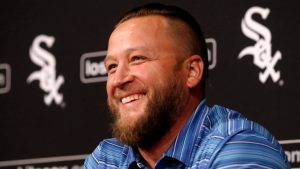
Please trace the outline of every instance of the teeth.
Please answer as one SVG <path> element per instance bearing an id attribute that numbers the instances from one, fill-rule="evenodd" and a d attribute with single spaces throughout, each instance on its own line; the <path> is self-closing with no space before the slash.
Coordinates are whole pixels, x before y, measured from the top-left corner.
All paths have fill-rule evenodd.
<path id="1" fill-rule="evenodd" d="M 121 99 L 121 102 L 124 104 L 131 102 L 135 100 L 137 100 L 143 97 L 145 95 L 139 94 L 133 94 L 135 95 L 131 95 L 127 97 Z"/>

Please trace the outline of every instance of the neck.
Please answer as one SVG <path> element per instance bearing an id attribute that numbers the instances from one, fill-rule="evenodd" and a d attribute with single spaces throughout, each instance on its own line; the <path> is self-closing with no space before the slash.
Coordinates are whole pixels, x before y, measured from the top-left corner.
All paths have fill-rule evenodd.
<path id="1" fill-rule="evenodd" d="M 145 161 L 147 166 L 152 169 L 154 168 L 157 162 L 171 145 L 173 141 L 177 136 L 186 123 L 189 119 L 200 102 L 199 98 L 191 98 L 192 101 L 186 107 L 183 112 L 168 132 L 152 146 L 148 148 L 138 148 L 139 153 L 141 154 Z"/>

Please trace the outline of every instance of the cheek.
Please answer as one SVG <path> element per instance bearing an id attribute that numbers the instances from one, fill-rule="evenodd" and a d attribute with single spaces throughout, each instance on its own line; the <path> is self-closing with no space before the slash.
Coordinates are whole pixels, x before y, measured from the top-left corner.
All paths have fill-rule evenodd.
<path id="1" fill-rule="evenodd" d="M 112 96 L 113 92 L 112 85 L 111 86 L 111 81 L 108 79 L 110 78 L 107 79 L 106 88 L 107 96 L 110 98 Z"/>
<path id="2" fill-rule="evenodd" d="M 141 78 L 139 79 L 143 79 L 144 82 L 149 83 L 160 83 L 164 82 L 170 73 L 169 69 L 170 70 L 168 65 L 161 65 L 154 63 L 150 64 L 146 64 L 138 68 L 139 69 L 135 71 L 137 76 Z"/>
<path id="3" fill-rule="evenodd" d="M 148 69 L 148 70 L 143 71 L 139 71 L 135 76 L 136 76 L 136 85 L 141 84 L 139 85 L 144 86 L 141 88 L 144 88 L 149 92 L 151 93 L 151 88 L 155 88 L 156 86 L 160 86 L 162 82 L 162 80 L 158 77 L 160 76 L 160 72 L 154 71 L 152 71 Z"/>

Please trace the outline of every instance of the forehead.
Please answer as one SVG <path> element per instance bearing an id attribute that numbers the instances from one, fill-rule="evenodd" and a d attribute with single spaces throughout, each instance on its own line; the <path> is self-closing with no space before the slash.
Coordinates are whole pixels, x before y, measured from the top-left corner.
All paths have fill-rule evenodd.
<path id="1" fill-rule="evenodd" d="M 136 49 L 161 50 L 177 50 L 178 46 L 175 41 L 173 36 L 170 32 L 170 25 L 167 19 L 162 16 L 155 15 L 151 16 L 146 16 L 134 18 L 128 20 L 118 25 L 111 35 L 109 40 L 108 47 L 108 55 L 113 55 L 119 52 L 124 51 L 128 51 L 128 49 Z"/>

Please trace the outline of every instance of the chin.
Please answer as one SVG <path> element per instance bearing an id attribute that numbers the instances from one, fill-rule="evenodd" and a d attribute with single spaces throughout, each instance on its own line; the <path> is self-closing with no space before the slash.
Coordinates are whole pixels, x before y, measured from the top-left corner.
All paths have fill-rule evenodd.
<path id="1" fill-rule="evenodd" d="M 128 111 L 122 111 L 121 116 L 120 116 L 122 121 L 125 121 L 123 122 L 127 121 L 131 123 L 137 120 L 141 117 L 143 113 L 142 112 L 134 111 L 126 110 Z"/>

